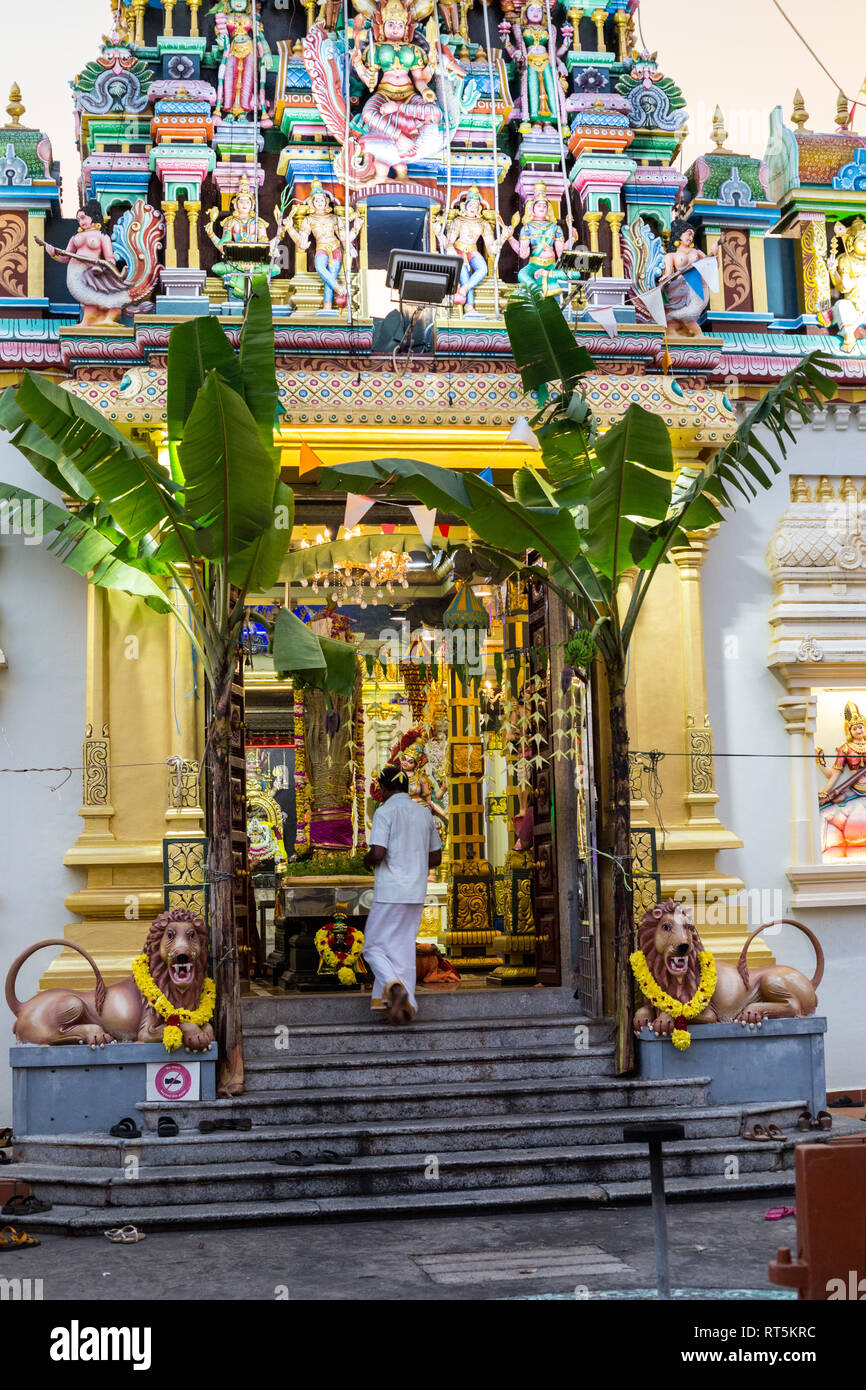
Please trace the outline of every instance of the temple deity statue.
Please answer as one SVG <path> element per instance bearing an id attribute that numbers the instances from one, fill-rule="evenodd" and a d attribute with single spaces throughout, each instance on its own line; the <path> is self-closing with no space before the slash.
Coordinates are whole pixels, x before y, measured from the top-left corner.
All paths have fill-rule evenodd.
<path id="1" fill-rule="evenodd" d="M 265 128 L 272 126 L 267 104 L 265 88 L 269 50 L 260 14 L 260 0 L 220 0 L 211 12 L 215 17 L 215 46 L 220 56 L 216 85 L 217 91 L 216 117 L 229 121 L 250 119 L 258 111 L 260 127 Z"/>
<path id="2" fill-rule="evenodd" d="M 328 131 L 341 145 L 334 164 L 337 176 L 359 184 L 384 181 L 392 171 L 397 178 L 406 179 L 408 161 L 434 161 L 443 158 L 447 141 L 453 139 L 463 116 L 477 102 L 477 83 L 465 80 L 465 73 L 446 46 L 437 47 L 435 28 L 428 37 L 420 22 L 432 14 L 434 0 L 355 0 L 356 16 L 348 42 L 351 68 L 371 93 L 352 120 L 347 119 L 344 68 L 345 50 L 329 37 L 323 25 L 314 25 L 303 42 L 304 63 L 310 75 L 313 96 Z"/>
<path id="3" fill-rule="evenodd" d="M 518 237 L 509 237 L 509 243 L 524 264 L 518 272 L 518 282 L 526 289 L 540 291 L 543 296 L 561 294 L 568 286 L 568 278 L 564 272 L 557 270 L 557 261 L 564 251 L 572 248 L 576 235 L 575 229 L 568 238 L 557 219 L 558 202 L 549 200 L 545 185 L 539 181 L 524 206 L 522 224 Z"/>
<path id="4" fill-rule="evenodd" d="M 493 260 L 497 261 L 503 242 L 497 234 L 495 213 L 486 208 L 478 187 L 473 185 L 456 199 L 444 221 L 434 219 L 434 229 L 443 254 L 455 254 L 461 258 L 460 285 L 453 297 L 454 303 L 464 307 L 464 316 L 480 317 L 474 306 L 475 290 L 489 275 L 487 258 L 479 249 L 479 242 Z"/>
<path id="5" fill-rule="evenodd" d="M 70 239 L 65 249 L 49 245 L 36 238 L 52 258 L 67 265 L 67 285 L 70 296 L 83 307 L 82 325 L 87 327 L 116 325 L 124 309 L 141 305 L 154 288 L 159 272 L 158 252 L 161 245 L 164 225 L 161 214 L 139 199 L 119 220 L 110 236 L 104 227 L 100 204 L 94 200 L 85 204 L 77 213 L 78 231 Z"/>
<path id="6" fill-rule="evenodd" d="M 354 211 L 349 212 L 348 217 L 318 179 L 314 179 L 307 200 L 291 209 L 283 225 L 289 236 L 301 250 L 307 251 L 312 243 L 314 247 L 314 267 L 323 284 L 323 313 L 332 313 L 347 306 L 348 296 L 344 256 L 350 266 L 354 248 L 353 242 L 360 229 L 360 220 Z"/>
<path id="7" fill-rule="evenodd" d="M 858 329 L 866 327 L 866 221 L 857 216 L 849 226 L 837 222 L 827 266 L 832 284 L 839 296 L 833 307 L 833 320 L 843 335 L 842 350 L 850 353 L 856 345 Z M 844 254 L 838 255 L 838 244 L 841 239 Z"/>
<path id="8" fill-rule="evenodd" d="M 708 306 L 711 290 L 718 289 L 720 260 L 722 251 L 721 240 L 717 245 L 713 254 L 709 256 L 695 246 L 695 229 L 690 220 L 690 207 L 679 202 L 675 210 L 677 214 L 672 223 L 670 237 L 670 249 L 664 258 L 661 285 L 666 291 L 666 313 L 668 329 L 688 337 L 703 337 L 698 321 Z"/>
<path id="9" fill-rule="evenodd" d="M 236 192 L 231 201 L 231 212 L 223 218 L 219 234 L 214 230 L 220 213 L 211 207 L 205 229 L 208 236 L 223 258 L 212 266 L 212 274 L 222 279 L 231 294 L 243 298 L 246 277 L 252 269 L 261 274 L 267 274 L 269 279 L 277 272 L 274 256 L 277 243 L 286 229 L 278 223 L 276 237 L 269 236 L 266 222 L 255 214 L 253 192 L 248 176 L 242 173 Z"/>
<path id="10" fill-rule="evenodd" d="M 854 702 L 847 702 L 844 709 L 845 742 L 836 749 L 837 755 L 831 772 L 818 800 L 822 808 L 822 857 L 825 862 L 847 859 L 866 859 L 866 720 Z M 820 766 L 826 771 L 826 762 L 822 748 L 815 752 Z"/>
<path id="11" fill-rule="evenodd" d="M 505 50 L 520 73 L 520 97 L 514 112 L 521 122 L 520 130 L 540 129 L 545 124 L 560 124 L 567 129 L 565 97 L 567 70 L 562 60 L 569 48 L 574 30 L 569 22 L 562 25 L 562 42 L 557 48 L 557 37 L 553 23 L 548 27 L 545 6 L 537 0 L 530 0 L 520 18 L 504 19 L 498 28 Z"/>

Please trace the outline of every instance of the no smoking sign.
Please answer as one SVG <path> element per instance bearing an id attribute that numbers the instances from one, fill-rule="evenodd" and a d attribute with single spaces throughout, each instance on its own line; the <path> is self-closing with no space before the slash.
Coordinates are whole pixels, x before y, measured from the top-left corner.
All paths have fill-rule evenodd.
<path id="1" fill-rule="evenodd" d="M 172 1102 L 196 1100 L 200 1099 L 200 1063 L 170 1062 L 165 1064 L 147 1063 L 147 1099 L 171 1103 Z"/>

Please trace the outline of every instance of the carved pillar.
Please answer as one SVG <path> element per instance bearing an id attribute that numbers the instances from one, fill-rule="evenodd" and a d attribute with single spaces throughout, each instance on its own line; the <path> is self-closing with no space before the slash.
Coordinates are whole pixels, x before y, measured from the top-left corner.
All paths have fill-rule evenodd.
<path id="1" fill-rule="evenodd" d="M 683 687 L 686 742 L 689 759 L 688 791 L 685 798 L 691 824 L 716 823 L 714 808 L 718 800 L 714 782 L 713 745 L 707 707 L 703 617 L 701 595 L 701 572 L 708 550 L 708 542 L 716 527 L 695 537 L 690 536 L 690 547 L 671 550 L 671 556 L 680 573 L 683 644 Z"/>
<path id="2" fill-rule="evenodd" d="M 188 268 L 200 269 L 199 224 L 199 218 L 201 207 L 201 201 L 186 201 L 185 208 L 189 226 Z"/>
<path id="3" fill-rule="evenodd" d="M 190 16 L 190 37 L 199 37 L 199 11 L 202 0 L 188 0 L 188 8 Z"/>
<path id="4" fill-rule="evenodd" d="M 611 258 L 611 276 L 618 279 L 625 278 L 625 272 L 622 258 L 621 239 L 621 229 L 625 216 L 623 212 L 611 211 L 607 213 L 606 220 L 610 226 L 612 247 Z"/>
<path id="5" fill-rule="evenodd" d="M 769 309 L 766 273 L 765 240 L 763 235 L 753 230 L 749 234 L 749 256 L 751 271 L 751 279 L 753 302 L 755 312 L 766 313 Z"/>
<path id="6" fill-rule="evenodd" d="M 132 5 L 134 25 L 134 30 L 133 45 L 137 47 L 144 47 L 144 18 L 147 5 L 147 0 L 132 0 Z"/>
<path id="7" fill-rule="evenodd" d="M 590 212 L 584 212 L 584 221 L 588 229 L 590 242 L 590 251 L 594 253 L 599 253 L 599 227 L 602 217 L 601 211 Z"/>
<path id="8" fill-rule="evenodd" d="M 826 263 L 827 251 L 826 218 L 823 213 L 810 214 L 800 214 L 801 232 L 801 255 L 798 267 L 798 277 L 803 313 L 808 314 L 819 314 L 830 308 L 831 289 L 829 273 Z"/>
<path id="9" fill-rule="evenodd" d="M 606 47 L 604 33 L 604 28 L 607 15 L 606 9 L 596 9 L 592 15 L 592 20 L 596 27 L 597 37 L 597 48 L 598 52 L 606 52 Z"/>
<path id="10" fill-rule="evenodd" d="M 27 211 L 27 296 L 41 299 L 44 295 L 44 277 L 45 255 L 43 249 L 36 241 L 37 236 L 44 240 L 46 211 L 37 209 Z"/>
<path id="11" fill-rule="evenodd" d="M 821 846 L 818 822 L 818 794 L 814 748 L 814 738 L 816 723 L 817 696 L 802 691 L 784 698 L 777 703 L 791 741 L 792 810 L 791 815 L 792 839 L 792 862 L 794 866 L 814 865 L 821 862 Z"/>
<path id="12" fill-rule="evenodd" d="M 581 52 L 580 27 L 580 23 L 584 15 L 584 6 L 571 6 L 568 10 L 568 18 L 573 28 L 572 47 L 572 51 L 577 52 Z"/>
<path id="13" fill-rule="evenodd" d="M 453 665 L 449 668 L 449 845 L 452 867 L 448 930 L 445 947 L 463 970 L 487 971 L 503 962 L 495 957 L 493 922 L 494 910 L 492 869 L 485 856 L 483 781 L 483 752 L 477 682 L 468 681 L 465 686 Z"/>
<path id="14" fill-rule="evenodd" d="M 178 209 L 178 201 L 163 201 L 161 206 L 166 222 L 165 265 L 167 269 L 177 268 L 177 253 L 175 239 L 175 220 Z"/>
<path id="15" fill-rule="evenodd" d="M 724 312 L 726 307 L 724 281 L 724 250 L 723 250 L 720 264 L 719 285 L 717 290 L 710 289 L 709 309 L 718 312 Z M 709 255 L 713 255 L 717 246 L 723 240 L 723 235 L 720 229 L 706 229 L 706 250 Z"/>
<path id="16" fill-rule="evenodd" d="M 164 37 L 173 37 L 173 12 L 177 0 L 163 0 L 164 17 L 163 32 Z"/>
<path id="17" fill-rule="evenodd" d="M 617 55 L 619 63 L 625 63 L 628 58 L 628 16 L 624 10 L 617 10 L 614 15 L 614 23 L 616 27 L 617 47 Z"/>
<path id="18" fill-rule="evenodd" d="M 106 643 L 106 591 L 90 584 L 87 599 L 88 660 L 86 675 L 85 708 L 86 727 L 82 750 L 82 803 L 79 813 L 85 824 L 79 840 L 85 841 L 113 839 L 111 820 L 114 815 L 110 794 L 110 742 L 108 730 L 109 710 L 105 651 Z"/>

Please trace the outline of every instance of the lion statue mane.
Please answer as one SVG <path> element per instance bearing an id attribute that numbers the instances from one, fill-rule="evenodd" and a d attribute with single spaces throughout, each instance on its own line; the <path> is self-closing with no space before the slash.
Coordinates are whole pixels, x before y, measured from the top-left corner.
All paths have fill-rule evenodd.
<path id="1" fill-rule="evenodd" d="M 31 946 L 13 962 L 6 979 L 6 1001 L 16 1018 L 13 1030 L 18 1042 L 44 1045 L 78 1043 L 102 1046 L 112 1042 L 160 1042 L 165 1024 L 141 994 L 132 975 L 107 987 L 93 958 L 80 946 L 62 939 L 44 939 Z M 150 925 L 143 949 L 153 981 L 172 1005 L 193 1011 L 199 1007 L 206 973 L 208 945 L 207 931 L 203 919 L 184 907 L 161 912 Z M 61 986 L 44 990 L 22 1003 L 15 994 L 16 977 L 27 958 L 48 945 L 72 949 L 89 961 L 95 977 L 95 988 L 89 992 Z M 182 1022 L 183 1044 L 190 1051 L 206 1051 L 215 1039 L 211 1026 Z"/>

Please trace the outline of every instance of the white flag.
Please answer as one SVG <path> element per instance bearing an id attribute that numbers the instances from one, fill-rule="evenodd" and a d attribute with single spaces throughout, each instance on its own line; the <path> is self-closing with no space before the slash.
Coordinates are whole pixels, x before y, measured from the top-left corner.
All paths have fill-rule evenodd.
<path id="1" fill-rule="evenodd" d="M 425 544 L 431 547 L 436 518 L 436 509 L 423 506 L 419 504 L 410 506 L 410 511 Z"/>
<path id="2" fill-rule="evenodd" d="M 635 292 L 635 296 L 644 306 L 648 312 L 653 323 L 664 325 L 666 321 L 663 293 L 661 289 L 649 289 L 639 292 Z"/>
<path id="3" fill-rule="evenodd" d="M 374 500 L 364 495 L 358 495 L 347 493 L 344 521 L 344 526 L 347 531 L 353 529 L 374 504 Z"/>
<path id="4" fill-rule="evenodd" d="M 510 429 L 506 438 L 506 443 L 521 443 L 535 450 L 540 450 L 541 446 L 526 417 L 519 416 Z"/>
<path id="5" fill-rule="evenodd" d="M 615 338 L 618 334 L 617 320 L 613 308 L 595 307 L 587 310 L 588 317 L 602 326 L 608 337 Z"/>
<path id="6" fill-rule="evenodd" d="M 695 269 L 713 293 L 719 291 L 719 267 L 717 259 L 713 256 L 708 256 L 695 262 L 691 269 Z"/>

